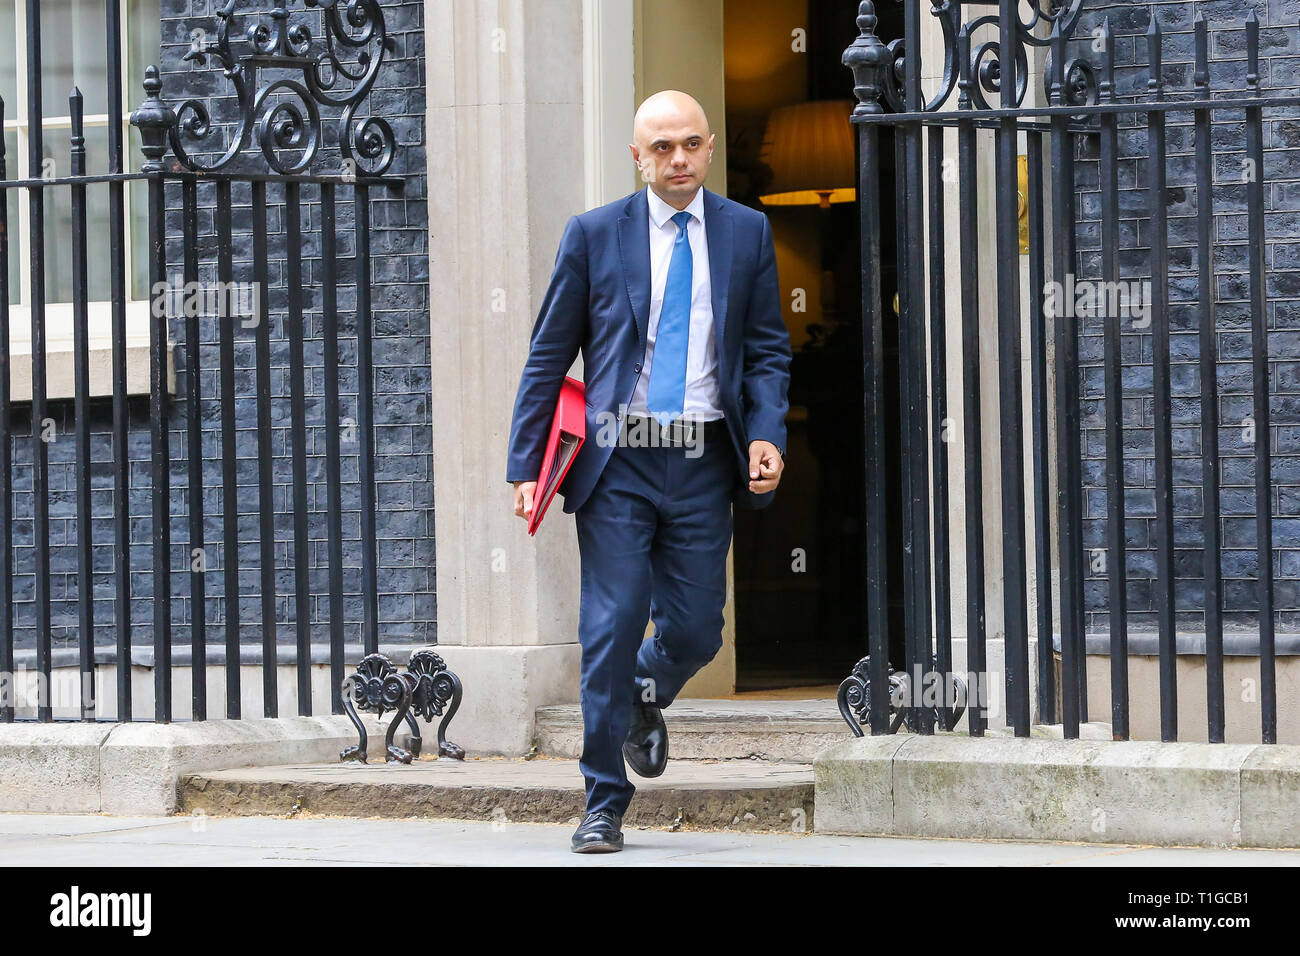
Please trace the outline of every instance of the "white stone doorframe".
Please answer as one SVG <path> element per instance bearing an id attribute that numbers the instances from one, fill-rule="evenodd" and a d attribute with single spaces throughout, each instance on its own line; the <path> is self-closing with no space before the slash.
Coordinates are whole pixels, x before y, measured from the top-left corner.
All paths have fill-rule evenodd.
<path id="1" fill-rule="evenodd" d="M 565 221 L 586 199 L 583 98 L 583 0 L 427 0 L 425 7 L 433 449 L 438 638 L 466 688 L 464 716 L 473 729 L 466 747 L 480 753 L 524 754 L 532 745 L 534 711 L 539 705 L 576 701 L 579 652 L 576 644 L 578 565 L 572 519 L 555 508 L 541 534 L 529 539 L 511 508 L 504 463 L 514 396 L 537 309 L 544 295 Z"/>
<path id="2" fill-rule="evenodd" d="M 1001 641 L 1005 636 L 1001 505 L 999 411 L 996 289 L 991 281 L 980 281 L 982 413 L 982 487 L 986 615 L 986 633 L 989 641 Z M 945 295 L 949 306 L 945 342 L 948 404 L 944 417 L 952 420 L 952 432 L 958 439 L 949 446 L 948 494 L 951 618 L 955 638 L 967 638 L 966 513 L 962 442 L 965 432 L 962 404 L 962 334 L 959 311 L 953 306 L 960 301 L 960 273 L 952 266 L 945 272 Z M 1041 291 L 1029 289 L 1028 256 L 1021 254 L 1022 339 L 1021 347 L 1022 411 L 1024 425 L 1025 549 L 1029 558 L 1027 572 L 1030 640 L 1038 640 L 1036 590 L 1041 586 L 1051 591 L 1054 629 L 1059 631 L 1060 604 L 1057 593 L 1057 555 L 1054 512 L 1051 531 L 1052 579 L 1039 584 L 1033 558 L 1036 533 L 1032 496 L 1033 483 L 1031 361 L 1028 302 Z M 980 276 L 995 275 L 995 189 L 992 132 L 978 132 L 979 174 L 977 186 L 979 215 Z M 923 88 L 932 92 L 940 87 L 945 45 L 937 19 L 922 17 Z M 947 263 L 961 260 L 960 234 L 955 224 L 959 209 L 959 185 L 954 181 L 945 184 L 945 208 L 950 219 L 944 233 Z M 1055 462 L 1055 411 L 1051 330 L 1046 339 L 1049 461 Z M 1046 48 L 1033 47 L 1029 59 L 1030 79 L 1026 103 L 1041 103 L 1041 78 Z M 956 130 L 949 130 L 944 139 L 945 157 L 957 156 Z M 1051 500 L 1055 501 L 1055 470 L 1049 476 Z M 929 344 L 929 301 L 925 302 L 927 349 Z M 1051 223 L 1044 229 L 1044 241 L 1051 245 Z M 1025 155 L 1028 149 L 1022 133 L 1018 152 Z M 945 109 L 955 109 L 956 90 Z M 1036 697 L 1030 703 L 1036 715 Z M 931 554 L 934 545 L 931 523 Z M 1052 265 L 1048 255 L 1049 279 Z"/>

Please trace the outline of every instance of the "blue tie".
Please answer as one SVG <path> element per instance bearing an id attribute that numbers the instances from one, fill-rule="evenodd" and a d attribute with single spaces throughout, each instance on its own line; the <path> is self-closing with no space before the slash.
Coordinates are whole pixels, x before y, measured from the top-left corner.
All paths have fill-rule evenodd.
<path id="1" fill-rule="evenodd" d="M 671 256 L 657 330 L 647 397 L 647 409 L 662 427 L 680 416 L 684 409 L 692 288 L 693 257 L 686 229 L 691 214 L 682 210 L 671 218 L 678 227 Z"/>

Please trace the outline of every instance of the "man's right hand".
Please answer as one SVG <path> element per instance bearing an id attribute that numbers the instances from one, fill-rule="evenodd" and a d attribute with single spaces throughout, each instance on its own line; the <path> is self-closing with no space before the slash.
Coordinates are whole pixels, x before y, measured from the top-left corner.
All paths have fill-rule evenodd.
<path id="1" fill-rule="evenodd" d="M 514 485 L 514 513 L 518 516 L 526 519 L 530 517 L 537 485 L 537 481 L 516 481 Z"/>

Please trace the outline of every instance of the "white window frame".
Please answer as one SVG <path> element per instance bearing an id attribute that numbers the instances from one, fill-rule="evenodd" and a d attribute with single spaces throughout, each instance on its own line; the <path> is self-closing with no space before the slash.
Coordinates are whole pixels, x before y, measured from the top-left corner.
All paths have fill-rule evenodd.
<path id="1" fill-rule="evenodd" d="M 10 241 L 9 256 L 19 255 L 19 300 L 9 306 L 10 327 L 9 346 L 12 402 L 32 400 L 31 273 L 30 266 L 31 216 L 25 190 L 11 190 L 10 213 L 17 212 L 14 234 L 20 237 L 21 251 Z M 132 299 L 133 253 L 130 190 L 144 188 L 142 183 L 129 181 L 125 185 L 123 242 L 125 263 L 127 394 L 133 395 L 149 393 L 149 301 Z M 38 178 L 28 167 L 29 131 L 26 9 L 23 1 L 14 0 L 15 31 L 16 103 L 6 106 L 3 134 L 15 133 L 16 148 L 12 156 L 6 151 L 6 179 Z M 46 363 L 46 398 L 62 399 L 74 396 L 73 327 L 73 302 L 45 303 Z M 88 304 L 89 393 L 92 397 L 112 395 L 112 301 L 92 300 Z M 43 138 L 64 131 L 65 142 L 71 134 L 71 115 L 43 116 L 41 125 Z M 127 101 L 123 103 L 123 138 L 124 168 L 129 169 L 132 139 Z M 83 129 L 107 129 L 110 119 L 107 112 L 83 116 Z M 133 88 L 127 73 L 131 57 L 124 52 L 121 61 L 123 98 Z M 130 4 L 122 4 L 122 37 L 129 37 L 128 19 Z M 169 391 L 175 390 L 170 342 L 167 349 Z"/>

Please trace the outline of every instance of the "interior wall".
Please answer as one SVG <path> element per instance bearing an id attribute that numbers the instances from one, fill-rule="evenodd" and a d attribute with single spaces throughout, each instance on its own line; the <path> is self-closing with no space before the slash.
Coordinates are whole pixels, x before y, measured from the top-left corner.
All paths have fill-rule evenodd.
<path id="1" fill-rule="evenodd" d="M 725 79 L 729 93 L 726 103 L 729 145 L 728 172 L 728 194 L 742 202 L 759 172 L 758 163 L 768 117 L 773 109 L 802 102 L 808 98 L 806 52 L 797 45 L 796 30 L 807 30 L 807 2 L 786 0 L 726 0 Z M 792 349 L 798 349 L 810 338 L 806 326 L 822 314 L 819 218 L 814 210 L 798 207 L 774 207 L 767 209 L 779 265 L 783 315 L 790 333 Z M 791 290 L 803 290 L 802 311 L 793 311 Z"/>
<path id="2" fill-rule="evenodd" d="M 726 196 L 727 142 L 723 45 L 724 0 L 637 0 L 635 13 L 636 99 L 638 104 L 651 94 L 664 89 L 678 89 L 695 97 L 703 106 L 716 140 L 711 172 L 706 188 Z M 631 120 L 629 116 L 626 136 L 631 140 Z"/>

